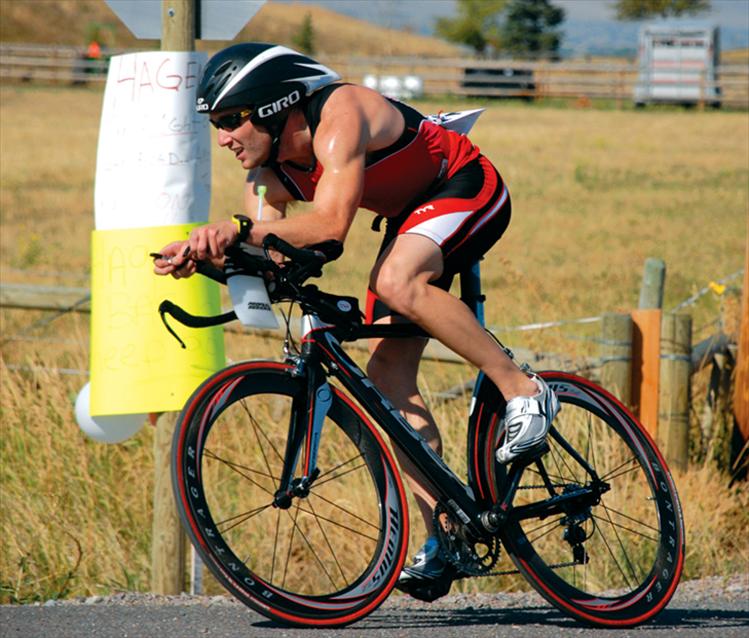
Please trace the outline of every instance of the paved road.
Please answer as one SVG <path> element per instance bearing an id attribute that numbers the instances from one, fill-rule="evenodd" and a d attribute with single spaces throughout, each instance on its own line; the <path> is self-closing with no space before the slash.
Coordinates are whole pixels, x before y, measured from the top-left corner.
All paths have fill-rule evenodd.
<path id="1" fill-rule="evenodd" d="M 351 627 L 337 630 L 291 629 L 277 626 L 229 598 L 160 597 L 127 594 L 112 598 L 34 606 L 0 606 L 0 637 L 5 638 L 164 638 L 170 637 L 273 638 L 389 638 L 393 637 L 416 638 L 537 638 L 581 637 L 692 638 L 746 638 L 749 634 L 749 589 L 745 585 L 748 579 L 727 591 L 706 587 L 697 592 L 688 590 L 677 596 L 655 621 L 637 628 L 613 632 L 586 628 L 563 616 L 532 594 L 451 596 L 432 605 L 425 605 L 401 596 L 392 598 L 371 616 Z"/>

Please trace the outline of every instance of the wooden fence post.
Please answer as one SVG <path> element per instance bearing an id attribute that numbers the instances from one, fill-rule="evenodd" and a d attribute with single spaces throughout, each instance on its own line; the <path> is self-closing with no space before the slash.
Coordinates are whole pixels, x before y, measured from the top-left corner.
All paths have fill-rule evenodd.
<path id="1" fill-rule="evenodd" d="M 746 476 L 749 465 L 749 453 L 747 449 L 749 442 L 749 229 L 747 235 L 743 285 L 741 305 L 741 317 L 733 399 L 733 408 L 736 431 L 742 442 L 735 446 L 732 471 L 734 477 Z"/>
<path id="2" fill-rule="evenodd" d="M 171 481 L 170 462 L 172 436 L 176 420 L 176 413 L 163 413 L 157 420 L 154 442 L 154 481 L 151 558 L 152 563 L 151 588 L 153 593 L 164 595 L 175 595 L 185 591 L 186 555 L 186 539 L 180 523 L 174 500 Z"/>
<path id="3" fill-rule="evenodd" d="M 665 262 L 657 258 L 649 258 L 645 260 L 643 278 L 641 286 L 638 307 L 640 309 L 661 309 L 663 305 L 663 298 L 666 268 Z"/>
<path id="4" fill-rule="evenodd" d="M 689 423 L 691 360 L 691 335 L 692 321 L 691 316 L 680 314 L 665 314 L 662 321 L 661 340 L 659 405 L 657 442 L 669 465 L 683 471 L 687 470 L 689 447 Z"/>
<path id="5" fill-rule="evenodd" d="M 662 306 L 666 267 L 662 259 L 648 258 L 645 262 L 639 299 L 638 310 L 632 312 L 633 328 L 632 398 L 633 409 L 650 434 L 655 438 L 657 433 L 660 372 L 660 339 Z"/>
<path id="6" fill-rule="evenodd" d="M 176 414 L 166 413 L 157 418 L 154 442 L 154 489 L 152 533 L 152 563 L 151 588 L 154 593 L 165 595 L 174 595 L 185 591 L 185 555 L 186 543 L 177 512 L 171 485 L 170 454 L 172 436 L 176 420 Z M 162 0 L 162 28 L 161 51 L 195 51 L 195 0 Z"/>
<path id="7" fill-rule="evenodd" d="M 738 354 L 737 358 L 734 394 L 733 399 L 733 408 L 737 426 L 743 437 L 744 441 L 749 441 L 749 232 L 747 238 L 746 252 L 741 307 L 741 317 Z"/>
<path id="8" fill-rule="evenodd" d="M 627 406 L 631 406 L 632 364 L 632 345 L 633 325 L 631 316 L 627 314 L 615 313 L 607 313 L 603 315 L 601 341 L 602 349 L 602 366 L 601 377 L 603 386 L 615 395 Z"/>

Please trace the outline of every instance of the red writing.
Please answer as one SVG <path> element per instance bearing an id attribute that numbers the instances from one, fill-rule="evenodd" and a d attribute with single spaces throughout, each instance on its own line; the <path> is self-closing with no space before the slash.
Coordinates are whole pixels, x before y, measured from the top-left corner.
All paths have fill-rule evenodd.
<path id="1" fill-rule="evenodd" d="M 151 60 L 145 60 L 137 55 L 119 57 L 119 65 L 116 72 L 116 82 L 121 92 L 127 92 L 128 97 L 133 101 L 138 101 L 144 94 L 152 95 L 159 91 L 188 91 L 195 88 L 202 70 L 201 66 L 196 60 L 188 61 L 186 65 L 176 63 L 171 58 L 167 57 L 158 62 Z"/>

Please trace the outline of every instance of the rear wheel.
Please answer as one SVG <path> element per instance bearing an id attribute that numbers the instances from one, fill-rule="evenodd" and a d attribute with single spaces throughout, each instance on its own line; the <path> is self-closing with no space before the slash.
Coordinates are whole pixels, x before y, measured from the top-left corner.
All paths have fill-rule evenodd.
<path id="1" fill-rule="evenodd" d="M 266 362 L 248 362 L 229 367 L 204 383 L 189 400 L 176 429 L 173 450 L 174 487 L 181 518 L 198 552 L 217 579 L 241 601 L 268 617 L 286 624 L 328 626 L 350 623 L 373 611 L 391 591 L 405 558 L 408 524 L 403 486 L 387 448 L 368 420 L 345 396 L 335 390 L 320 439 L 317 464 L 320 472 L 309 488 L 293 498 L 289 508 L 273 507 L 274 496 L 279 484 L 292 407 L 304 407 L 305 381 L 291 376 L 288 366 Z M 303 467 L 303 457 L 296 466 Z"/>
<path id="2" fill-rule="evenodd" d="M 499 534 L 517 569 L 542 596 L 562 611 L 591 624 L 616 627 L 637 625 L 651 618 L 666 606 L 679 582 L 684 558 L 684 529 L 680 505 L 672 479 L 662 457 L 644 429 L 615 398 L 588 380 L 562 373 L 542 373 L 542 377 L 557 394 L 562 406 L 549 434 L 549 452 L 525 469 L 510 514 L 510 521 Z M 502 441 L 500 418 L 489 406 L 502 404 L 495 388 L 483 380 L 474 410 L 473 440 L 481 444 L 472 447 L 474 489 L 489 503 L 499 500 L 507 469 L 494 461 L 494 451 Z M 561 496 L 575 497 L 550 511 L 551 501 Z M 529 506 L 545 503 L 544 515 L 530 510 Z M 516 518 L 524 506 L 530 517 Z"/>

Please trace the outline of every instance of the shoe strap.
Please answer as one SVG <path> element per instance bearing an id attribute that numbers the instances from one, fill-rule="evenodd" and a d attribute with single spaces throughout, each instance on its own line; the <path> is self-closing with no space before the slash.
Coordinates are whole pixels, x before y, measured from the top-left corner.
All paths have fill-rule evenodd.
<path id="1" fill-rule="evenodd" d="M 511 420 L 518 416 L 533 415 L 543 416 L 544 414 L 541 404 L 538 400 L 532 397 L 524 397 L 520 396 L 512 399 L 507 403 L 505 418 L 507 420 Z"/>

